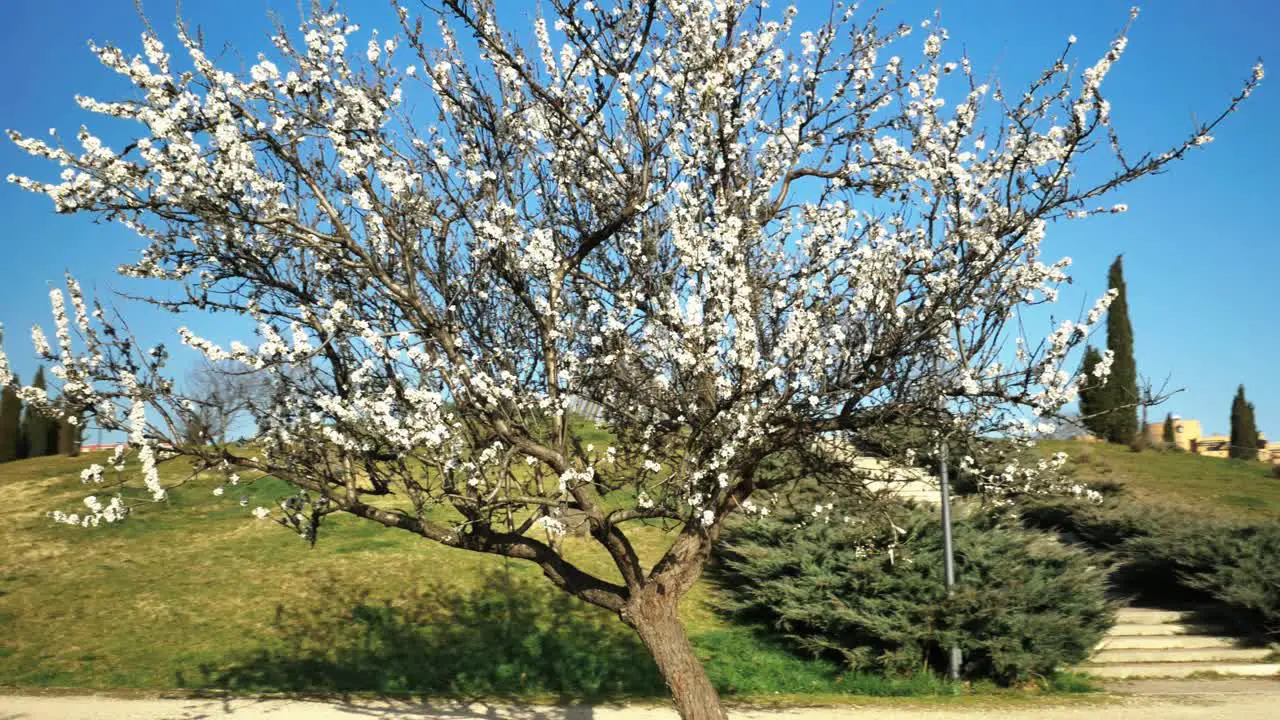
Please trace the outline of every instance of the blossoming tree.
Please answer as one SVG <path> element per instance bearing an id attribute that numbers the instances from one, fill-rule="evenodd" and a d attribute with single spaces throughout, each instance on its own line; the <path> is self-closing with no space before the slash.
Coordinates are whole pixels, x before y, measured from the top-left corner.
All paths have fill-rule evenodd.
<path id="1" fill-rule="evenodd" d="M 405 8 L 393 38 L 361 30 L 339 12 L 315 15 L 296 34 L 282 29 L 247 72 L 220 67 L 184 26 L 178 60 L 148 31 L 138 57 L 112 46 L 92 47 L 105 66 L 131 81 L 137 93 L 122 100 L 76 99 L 85 110 L 136 122 L 136 139 L 116 150 L 82 127 L 72 145 L 10 133 L 19 147 L 64 168 L 56 183 L 11 176 L 10 181 L 52 198 L 59 213 L 86 213 L 125 225 L 148 242 L 143 257 L 120 272 L 170 282 L 177 290 L 151 300 L 172 311 L 240 314 L 257 323 L 257 339 L 222 347 L 184 330 L 180 340 L 212 360 L 241 362 L 269 381 L 250 449 L 182 444 L 177 431 L 194 411 L 164 374 L 165 348 L 144 349 L 72 280 L 51 294 L 57 342 L 34 330 L 35 346 L 63 382 L 57 406 L 35 388 L 20 389 L 25 402 L 128 432 L 112 463 L 135 458 L 152 500 L 166 497 L 158 463 L 179 455 L 229 478 L 274 475 L 298 489 L 277 508 L 256 510 L 312 540 L 326 516 L 342 512 L 456 548 L 530 561 L 559 589 L 616 613 L 648 646 L 683 718 L 723 718 L 718 699 L 677 618 L 677 604 L 697 580 L 727 515 L 758 510 L 808 476 L 839 492 L 859 492 L 859 465 L 826 442 L 899 463 L 918 448 L 900 438 L 1025 436 L 1073 398 L 1077 381 L 1060 366 L 1107 304 L 1032 341 L 1020 331 L 1020 308 L 1053 301 L 1070 261 L 1042 262 L 1039 248 L 1050 222 L 1124 210 L 1103 196 L 1209 142 L 1212 130 L 1263 78 L 1260 66 L 1221 114 L 1165 149 L 1132 157 L 1121 152 L 1101 83 L 1127 44 L 1122 33 L 1102 58 L 1078 72 L 1069 63 L 1073 38 L 1030 85 L 1013 92 L 981 82 L 965 57 L 947 51 L 947 32 L 930 24 L 884 28 L 837 3 L 825 25 L 800 33 L 792 9 L 775 12 L 757 0 L 549 0 L 547 16 L 516 36 L 492 0 L 441 0 L 433 32 Z M 591 574 L 565 555 L 559 538 L 571 516 L 613 560 L 614 577 Z M 605 448 L 578 441 L 565 406 L 581 399 L 595 404 L 617 441 Z M 125 520 L 132 507 L 119 493 L 56 519 L 82 525 Z M 664 522 L 673 530 L 665 555 L 641 560 L 628 535 L 639 522 Z M 110 488 L 110 473 L 95 464 L 83 479 Z M 0 356 L 0 384 L 17 384 Z"/>

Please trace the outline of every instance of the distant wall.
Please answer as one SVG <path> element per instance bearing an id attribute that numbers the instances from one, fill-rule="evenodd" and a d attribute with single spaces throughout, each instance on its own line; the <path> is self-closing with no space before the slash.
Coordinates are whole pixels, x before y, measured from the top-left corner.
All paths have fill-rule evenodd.
<path id="1" fill-rule="evenodd" d="M 1175 443 L 1180 450 L 1191 451 L 1193 442 L 1199 442 L 1203 436 L 1202 426 L 1199 421 L 1192 419 L 1173 419 Z M 1148 425 L 1146 439 L 1148 444 L 1158 446 L 1163 444 L 1164 436 L 1165 422 L 1161 421 Z"/>
<path id="2" fill-rule="evenodd" d="M 1175 439 L 1177 448 L 1208 457 L 1229 458 L 1230 437 L 1226 435 L 1204 435 L 1201 423 L 1193 419 L 1174 419 Z M 1280 463 L 1280 443 L 1273 442 L 1258 450 L 1258 460 L 1271 463 Z M 1163 444 L 1165 421 L 1150 424 L 1147 430 L 1146 438 L 1149 444 L 1159 446 Z M 1265 440 L 1260 432 L 1258 440 Z"/>

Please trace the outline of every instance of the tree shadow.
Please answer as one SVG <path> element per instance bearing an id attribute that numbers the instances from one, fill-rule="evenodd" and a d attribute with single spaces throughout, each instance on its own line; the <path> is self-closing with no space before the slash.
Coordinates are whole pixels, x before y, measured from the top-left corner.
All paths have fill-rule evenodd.
<path id="1" fill-rule="evenodd" d="M 203 699 L 193 700 L 175 713 L 167 716 L 165 720 L 210 720 L 232 717 L 254 709 L 263 714 L 284 710 L 291 715 L 300 714 L 305 716 L 312 709 L 326 708 L 339 711 L 343 717 L 367 717 L 379 720 L 592 720 L 595 712 L 591 705 L 583 704 L 550 707 L 488 701 L 379 699 L 367 700 L 344 699 L 308 702 L 300 705 L 297 701 L 291 700 L 286 711 L 276 700 L 225 697 L 217 700 Z M 26 715 L 14 715 L 15 720 Z M 0 720 L 9 720 L 1 715 Z"/>
<path id="2" fill-rule="evenodd" d="M 592 720 L 594 713 L 590 705 L 574 705 L 545 708 L 487 702 L 392 701 L 353 704 L 347 703 L 333 705 L 346 713 L 356 715 L 366 715 L 377 719 L 394 718 L 432 720 Z"/>
<path id="3" fill-rule="evenodd" d="M 1162 557 L 1119 563 L 1113 568 L 1109 577 L 1112 597 L 1126 605 L 1178 611 L 1182 613 L 1179 623 L 1193 627 L 1199 633 L 1231 636 L 1243 647 L 1260 647 L 1269 644 L 1266 617 L 1255 609 L 1236 606 L 1226 601 L 1210 590 L 1194 587 L 1198 575 L 1209 572 L 1215 560 L 1203 561 L 1196 565 Z"/>
<path id="4" fill-rule="evenodd" d="M 326 695 L 360 693 L 405 697 L 552 699 L 557 703 L 665 696 L 665 687 L 645 647 L 609 613 L 570 597 L 540 582 L 501 569 L 486 576 L 480 588 L 462 592 L 439 581 L 392 598 L 374 598 L 369 590 L 350 587 L 340 576 L 323 576 L 289 606 L 279 605 L 271 631 L 261 648 L 223 663 L 200 665 L 198 681 L 178 677 L 180 686 L 208 690 Z"/>

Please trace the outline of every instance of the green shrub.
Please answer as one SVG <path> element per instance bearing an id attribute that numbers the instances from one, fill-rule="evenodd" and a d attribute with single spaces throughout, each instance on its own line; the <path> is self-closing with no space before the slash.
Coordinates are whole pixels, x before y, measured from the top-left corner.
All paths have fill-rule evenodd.
<path id="1" fill-rule="evenodd" d="M 1218 523 L 1185 517 L 1146 506 L 1115 500 L 1096 504 L 1069 498 L 1046 498 L 1021 504 L 1020 511 L 1024 523 L 1033 528 L 1059 532 L 1065 540 L 1097 552 L 1099 561 L 1111 566 L 1110 582 L 1115 589 L 1135 600 L 1158 603 L 1189 602 L 1209 599 L 1205 593 L 1185 582 L 1186 573 L 1206 570 L 1226 560 L 1227 554 L 1219 541 Z"/>
<path id="2" fill-rule="evenodd" d="M 1020 508 L 1023 522 L 1035 528 L 1058 530 L 1068 539 L 1104 554 L 1099 557 L 1114 564 L 1110 582 L 1120 591 L 1141 600 L 1160 603 L 1217 601 L 1223 611 L 1215 619 L 1246 633 L 1261 633 L 1280 639 L 1280 527 L 1280 522 L 1251 524 L 1187 517 L 1145 506 L 1110 502 L 1098 506 L 1069 499 L 1028 502 Z"/>
<path id="3" fill-rule="evenodd" d="M 1255 616 L 1263 629 L 1272 639 L 1280 640 L 1280 522 L 1275 521 L 1241 529 L 1236 533 L 1232 547 L 1234 562 L 1221 564 L 1192 578 L 1191 582 L 1194 586 L 1207 591 L 1231 607 L 1245 611 Z"/>
<path id="4" fill-rule="evenodd" d="M 958 587 L 949 598 L 943 584 L 942 534 L 936 510 L 886 509 L 890 522 L 841 522 L 846 510 L 832 509 L 830 522 L 797 516 L 743 522 L 727 529 L 721 562 L 714 568 L 724 591 L 723 609 L 741 621 L 769 626 L 800 650 L 841 661 L 852 670 L 904 674 L 944 669 L 948 647 L 958 644 L 964 652 L 963 674 L 970 679 L 987 678 L 1006 685 L 1052 675 L 1058 667 L 1083 661 L 1113 621 L 1114 607 L 1105 599 L 1105 576 L 1082 551 L 1058 545 L 1049 535 L 983 516 L 973 516 L 954 523 Z M 854 507 L 847 514 L 867 517 Z"/>
<path id="5" fill-rule="evenodd" d="M 1257 632 L 1280 640 L 1280 553 L 1280 521 L 1250 525 L 1200 521 L 1189 521 L 1172 530 L 1130 540 L 1124 547 L 1125 567 L 1130 577 L 1159 578 L 1189 592 L 1198 593 L 1222 603 L 1227 611 L 1221 618 L 1240 631 Z"/>
<path id="6" fill-rule="evenodd" d="M 1195 591 L 1190 579 L 1232 563 L 1239 529 L 1226 523 L 1194 519 L 1186 519 L 1178 523 L 1166 523 L 1147 533 L 1129 538 L 1119 548 L 1122 561 L 1122 577 L 1135 592 L 1144 589 L 1135 579 L 1145 582 L 1148 587 L 1179 586 Z"/>
<path id="7" fill-rule="evenodd" d="M 1118 551 L 1127 543 L 1137 538 L 1168 534 L 1194 521 L 1167 510 L 1141 505 L 1117 496 L 1109 496 L 1101 504 L 1071 497 L 1044 497 L 1028 499 L 1019 504 L 1019 511 L 1024 524 L 1030 528 L 1053 531 L 1061 534 L 1066 541 L 1108 554 Z"/>

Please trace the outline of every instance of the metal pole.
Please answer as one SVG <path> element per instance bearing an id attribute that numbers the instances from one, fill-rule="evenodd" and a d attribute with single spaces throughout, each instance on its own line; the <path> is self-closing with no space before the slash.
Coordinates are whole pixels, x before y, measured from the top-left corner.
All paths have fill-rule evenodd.
<path id="1" fill-rule="evenodd" d="M 947 444 L 945 437 L 941 440 L 939 452 L 941 464 L 940 483 L 944 554 L 945 585 L 948 597 L 952 594 L 955 581 L 951 513 L 947 459 Z M 953 646 L 950 651 L 949 666 L 949 675 L 952 680 L 959 680 L 962 658 L 961 647 Z"/>

